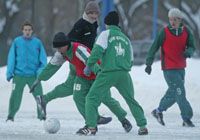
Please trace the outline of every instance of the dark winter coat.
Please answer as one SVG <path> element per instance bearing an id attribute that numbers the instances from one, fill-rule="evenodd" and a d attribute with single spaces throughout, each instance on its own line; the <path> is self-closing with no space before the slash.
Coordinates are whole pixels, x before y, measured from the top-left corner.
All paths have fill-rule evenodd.
<path id="1" fill-rule="evenodd" d="M 78 20 L 75 24 L 72 30 L 69 32 L 68 37 L 74 42 L 78 42 L 85 45 L 86 46 L 91 49 L 93 48 L 93 45 L 95 41 L 95 39 L 97 35 L 97 30 L 98 26 L 97 22 L 96 22 L 92 24 L 91 23 L 87 21 L 82 18 Z"/>

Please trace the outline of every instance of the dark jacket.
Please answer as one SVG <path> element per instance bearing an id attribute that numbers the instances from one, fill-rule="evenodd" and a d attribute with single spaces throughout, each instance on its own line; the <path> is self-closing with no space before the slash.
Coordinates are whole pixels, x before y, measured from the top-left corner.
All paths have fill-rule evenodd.
<path id="1" fill-rule="evenodd" d="M 78 20 L 75 24 L 72 30 L 69 32 L 68 37 L 69 37 L 71 41 L 76 42 L 78 42 L 85 45 L 86 46 L 91 49 L 93 48 L 93 45 L 95 41 L 95 39 L 97 35 L 97 30 L 98 26 L 97 22 L 96 22 L 92 24 L 91 23 L 87 21 L 82 18 Z"/>

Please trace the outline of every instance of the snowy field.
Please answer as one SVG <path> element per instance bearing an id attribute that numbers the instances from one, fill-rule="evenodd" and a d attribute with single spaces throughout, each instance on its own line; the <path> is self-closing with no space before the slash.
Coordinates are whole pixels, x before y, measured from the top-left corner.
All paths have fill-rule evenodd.
<path id="1" fill-rule="evenodd" d="M 125 133 L 121 125 L 115 116 L 103 105 L 100 106 L 100 114 L 107 116 L 112 116 L 113 118 L 112 122 L 103 126 L 99 126 L 99 130 L 96 136 L 77 136 L 75 133 L 79 128 L 84 126 L 84 122 L 77 110 L 76 111 L 75 105 L 71 97 L 64 98 L 55 100 L 49 103 L 47 107 L 48 118 L 55 118 L 60 119 L 61 127 L 57 134 L 48 134 L 44 132 L 43 126 L 43 122 L 36 119 L 36 105 L 33 98 L 29 92 L 27 86 L 24 91 L 21 107 L 15 118 L 15 122 L 5 122 L 7 115 L 9 98 L 11 91 L 11 83 L 7 82 L 5 77 L 6 67 L 0 68 L 0 140 L 45 140 L 94 140 L 146 140 L 187 140 L 189 139 L 200 140 L 200 71 L 200 59 L 192 59 L 188 61 L 188 66 L 186 70 L 186 81 L 185 85 L 188 99 L 193 107 L 194 115 L 192 120 L 197 127 L 189 128 L 182 127 L 182 122 L 177 104 L 172 107 L 166 112 L 164 112 L 164 118 L 166 125 L 165 127 L 161 126 L 150 114 L 153 109 L 158 106 L 160 99 L 164 94 L 167 87 L 160 69 L 160 62 L 154 63 L 152 73 L 149 77 L 144 71 L 145 65 L 141 66 L 136 66 L 132 68 L 131 75 L 133 79 L 135 91 L 135 97 L 142 106 L 145 112 L 148 122 L 149 135 L 145 136 L 138 136 L 137 131 L 138 129 L 132 116 L 125 102 L 124 101 L 114 88 L 112 88 L 112 96 L 119 100 L 121 104 L 128 113 L 127 118 L 131 121 L 133 128 L 130 133 Z M 68 67 L 67 63 L 48 81 L 43 83 L 44 91 L 45 94 L 53 89 L 56 85 L 66 81 Z"/>

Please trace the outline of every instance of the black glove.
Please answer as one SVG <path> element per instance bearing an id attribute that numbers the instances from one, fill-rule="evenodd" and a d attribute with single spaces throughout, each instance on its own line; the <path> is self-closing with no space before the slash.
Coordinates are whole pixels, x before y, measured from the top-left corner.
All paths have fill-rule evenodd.
<path id="1" fill-rule="evenodd" d="M 10 82 L 10 81 L 13 77 L 14 76 L 9 76 L 8 78 L 7 76 L 7 81 Z"/>
<path id="2" fill-rule="evenodd" d="M 183 55 L 185 58 L 190 58 L 191 56 L 191 54 L 187 51 L 185 51 Z"/>
<path id="3" fill-rule="evenodd" d="M 29 92 L 31 93 L 34 92 L 35 89 L 40 82 L 40 80 L 36 79 L 32 85 Z"/>
<path id="4" fill-rule="evenodd" d="M 152 70 L 151 66 L 147 65 L 145 69 L 145 72 L 150 75 Z"/>

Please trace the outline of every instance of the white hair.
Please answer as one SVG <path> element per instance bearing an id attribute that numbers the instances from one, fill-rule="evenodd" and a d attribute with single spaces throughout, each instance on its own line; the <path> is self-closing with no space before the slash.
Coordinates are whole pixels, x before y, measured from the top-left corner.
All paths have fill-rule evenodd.
<path id="1" fill-rule="evenodd" d="M 168 13 L 168 17 L 177 17 L 182 19 L 183 17 L 183 15 L 181 11 L 177 8 L 174 8 L 170 9 Z"/>

